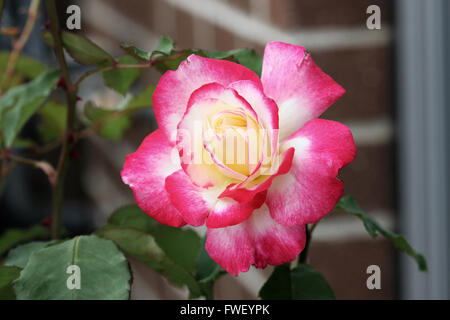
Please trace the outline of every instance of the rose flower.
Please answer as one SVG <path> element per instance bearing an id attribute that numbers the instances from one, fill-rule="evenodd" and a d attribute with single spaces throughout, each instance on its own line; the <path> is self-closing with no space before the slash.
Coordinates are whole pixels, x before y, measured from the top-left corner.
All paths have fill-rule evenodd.
<path id="1" fill-rule="evenodd" d="M 198 227 L 205 224 L 207 228 L 206 249 L 211 257 L 228 272 L 234 274 L 248 271 L 250 264 L 262 269 L 267 265 L 277 265 L 294 260 L 306 245 L 305 224 L 316 222 L 330 212 L 343 194 L 343 183 L 336 178 L 339 170 L 355 158 L 356 148 L 349 128 L 337 122 L 317 118 L 331 105 L 344 94 L 345 90 L 319 68 L 303 47 L 272 41 L 265 47 L 261 79 L 252 71 L 237 63 L 191 55 L 174 71 L 168 71 L 161 77 L 153 96 L 153 105 L 159 129 L 147 136 L 136 152 L 127 155 L 122 174 L 122 180 L 132 188 L 137 204 L 148 214 L 161 223 L 177 227 L 187 224 Z"/>

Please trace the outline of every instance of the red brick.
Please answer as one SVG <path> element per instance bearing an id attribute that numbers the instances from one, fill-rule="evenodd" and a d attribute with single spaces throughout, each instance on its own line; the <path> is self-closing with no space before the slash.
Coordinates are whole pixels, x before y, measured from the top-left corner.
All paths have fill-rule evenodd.
<path id="1" fill-rule="evenodd" d="M 324 72 L 328 74 L 346 90 L 346 94 L 332 106 L 326 112 L 323 117 L 336 120 L 355 119 L 371 119 L 375 117 L 388 116 L 392 115 L 392 69 L 391 52 L 390 47 L 383 47 L 379 48 L 370 48 L 358 49 L 338 50 L 323 52 L 312 52 L 312 57 L 317 64 Z"/>
<path id="2" fill-rule="evenodd" d="M 374 145 L 370 146 L 359 146 L 357 150 L 357 155 L 354 161 L 341 170 L 339 177 L 344 181 L 344 194 L 354 196 L 364 210 L 391 209 L 395 207 L 394 198 L 394 194 L 395 190 L 394 185 L 394 166 L 393 149 L 392 145 Z"/>
<path id="3" fill-rule="evenodd" d="M 396 287 L 395 266 L 395 252 L 390 242 L 382 238 L 375 240 L 370 239 L 366 240 L 337 241 L 332 243 L 312 241 L 309 253 L 309 263 L 320 272 L 322 273 L 327 280 L 334 291 L 337 299 L 393 299 L 397 297 Z M 371 265 L 378 265 L 381 270 L 381 290 L 375 289 L 369 290 L 366 284 L 367 278 L 371 275 L 366 273 L 367 267 Z"/>
<path id="4" fill-rule="evenodd" d="M 341 1 L 329 0 L 299 1 L 294 0 L 271 0 L 272 23 L 279 27 L 292 29 L 302 27 L 313 28 L 311 27 L 342 26 L 359 26 L 364 27 L 368 16 L 366 13 L 367 7 L 371 5 L 378 5 L 381 10 L 381 19 L 383 23 L 389 24 L 392 20 L 392 1 L 384 0 L 339 0 Z"/>

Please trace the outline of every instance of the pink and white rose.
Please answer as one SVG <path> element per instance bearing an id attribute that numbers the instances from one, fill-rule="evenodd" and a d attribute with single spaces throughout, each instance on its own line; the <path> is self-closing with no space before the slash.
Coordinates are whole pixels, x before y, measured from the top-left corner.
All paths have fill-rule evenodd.
<path id="1" fill-rule="evenodd" d="M 250 264 L 262 269 L 267 265 L 277 265 L 294 260 L 305 246 L 305 224 L 316 222 L 331 211 L 343 193 L 343 183 L 336 178 L 339 170 L 355 158 L 356 148 L 349 128 L 337 122 L 317 118 L 346 91 L 318 67 L 303 47 L 272 41 L 265 48 L 261 80 L 254 72 L 239 64 L 192 55 L 182 62 L 177 70 L 166 72 L 160 80 L 153 96 L 153 105 L 159 129 L 147 136 L 135 153 L 127 155 L 122 174 L 122 180 L 132 188 L 137 204 L 147 213 L 161 223 L 177 227 L 187 224 L 194 226 L 207 225 L 206 249 L 211 257 L 228 272 L 234 274 L 248 271 Z"/>

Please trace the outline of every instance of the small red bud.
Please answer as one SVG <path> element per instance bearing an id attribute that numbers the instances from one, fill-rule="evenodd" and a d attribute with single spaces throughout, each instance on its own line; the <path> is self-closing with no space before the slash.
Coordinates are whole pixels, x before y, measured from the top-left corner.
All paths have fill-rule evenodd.
<path id="1" fill-rule="evenodd" d="M 71 150 L 70 155 L 70 157 L 75 159 L 78 158 L 79 158 L 79 153 L 75 150 Z"/>
<path id="2" fill-rule="evenodd" d="M 45 219 L 40 223 L 43 225 L 49 228 L 52 226 L 52 218 L 49 217 Z"/>
<path id="3" fill-rule="evenodd" d="M 56 85 L 59 89 L 59 87 L 65 89 L 63 90 L 67 90 L 67 86 L 63 77 L 61 76 L 58 80 L 57 84 Z"/>
<path id="4" fill-rule="evenodd" d="M 75 133 L 74 132 L 70 132 L 68 136 L 68 138 L 69 142 L 73 143 L 77 141 L 77 137 Z"/>

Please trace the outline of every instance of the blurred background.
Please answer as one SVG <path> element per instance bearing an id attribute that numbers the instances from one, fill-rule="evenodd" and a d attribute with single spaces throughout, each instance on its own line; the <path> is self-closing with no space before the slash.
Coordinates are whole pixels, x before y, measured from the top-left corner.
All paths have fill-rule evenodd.
<path id="1" fill-rule="evenodd" d="M 306 46 L 317 64 L 347 90 L 345 96 L 329 109 L 322 117 L 342 122 L 351 128 L 358 148 L 356 160 L 341 171 L 341 177 L 345 183 L 345 194 L 353 194 L 365 211 L 387 228 L 403 234 L 418 251 L 424 253 L 429 265 L 429 274 L 420 273 L 412 259 L 394 250 L 390 243 L 382 238 L 371 239 L 358 219 L 343 213 L 332 213 L 319 224 L 314 233 L 309 263 L 322 272 L 333 288 L 338 299 L 450 299 L 450 246 L 449 227 L 450 135 L 447 124 L 450 119 L 450 101 L 449 78 L 450 28 L 446 21 L 450 14 L 450 2 L 443 0 L 340 0 L 121 0 L 58 1 L 62 21 L 67 20 L 66 7 L 75 3 L 81 7 L 81 32 L 115 56 L 122 54 L 119 44 L 125 41 L 150 51 L 155 48 L 161 34 L 174 38 L 179 49 L 196 47 L 211 50 L 227 50 L 244 47 L 254 48 L 259 54 L 263 53 L 265 43 L 274 40 Z M 136 115 L 123 141 L 113 142 L 94 136 L 77 144 L 76 151 L 79 156 L 72 161 L 67 181 L 64 221 L 66 227 L 73 232 L 86 233 L 103 224 L 114 209 L 133 201 L 131 190 L 120 181 L 120 171 L 126 154 L 134 151 L 145 136 L 157 127 L 152 110 L 145 110 Z M 19 227 L 41 222 L 50 212 L 50 188 L 43 173 L 29 168 L 17 167 L 7 182 L 0 203 L 0 232 L 9 227 Z M 138 262 L 133 262 L 134 280 L 133 299 L 187 298 L 187 290 L 176 289 L 164 279 Z M 237 277 L 226 275 L 217 282 L 216 297 L 220 299 L 257 299 L 257 293 L 272 269 L 252 270 Z M 100 76 L 93 76 L 84 83 L 79 94 L 86 101 L 92 99 L 105 106 L 118 104 L 123 97 L 105 87 Z M 46 21 L 45 12 L 41 10 L 36 26 L 24 52 L 50 65 L 56 65 L 52 52 L 41 40 L 40 34 Z M 7 1 L 1 26 L 23 26 L 27 14 L 28 0 Z M 378 265 L 381 269 L 381 290 L 368 290 L 366 285 L 368 265 Z M 376 4 L 381 10 L 381 30 L 370 30 L 366 27 L 367 7 Z M 146 85 L 158 82 L 160 73 L 147 69 L 133 89 L 138 92 Z M 36 119 L 24 128 L 24 135 L 34 135 L 40 123 Z M 0 37 L 0 50 L 9 50 L 11 45 L 8 38 Z M 71 62 L 73 76 L 88 70 Z M 57 153 L 48 155 L 48 161 L 56 161 Z"/>

